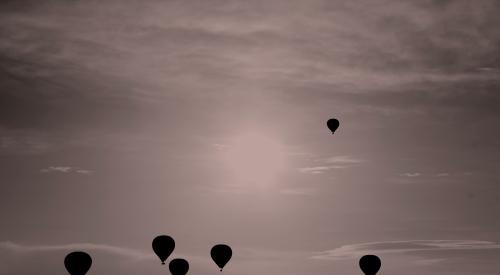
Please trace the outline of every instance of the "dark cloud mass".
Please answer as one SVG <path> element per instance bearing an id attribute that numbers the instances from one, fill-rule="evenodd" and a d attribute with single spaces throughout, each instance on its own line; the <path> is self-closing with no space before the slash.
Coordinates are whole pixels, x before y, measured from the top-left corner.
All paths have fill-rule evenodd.
<path id="1" fill-rule="evenodd" d="M 54 0 L 17 0 L 0 2 L 0 274 L 64 274 L 62 262 L 65 253 L 82 245 L 96 257 L 92 274 L 158 274 L 149 242 L 158 234 L 171 234 L 179 245 L 175 252 L 191 261 L 191 273 L 218 274 L 218 269 L 210 262 L 208 251 L 215 243 L 230 243 L 234 254 L 224 272 L 235 274 L 358 274 L 356 258 L 364 253 L 380 253 L 383 261 L 381 274 L 499 274 L 500 223 L 497 219 L 500 158 L 500 31 L 500 2 L 492 0 L 355 1 L 274 1 Z M 332 136 L 324 124 L 331 118 L 339 118 L 340 128 Z M 261 137 L 261 145 L 247 137 Z"/>

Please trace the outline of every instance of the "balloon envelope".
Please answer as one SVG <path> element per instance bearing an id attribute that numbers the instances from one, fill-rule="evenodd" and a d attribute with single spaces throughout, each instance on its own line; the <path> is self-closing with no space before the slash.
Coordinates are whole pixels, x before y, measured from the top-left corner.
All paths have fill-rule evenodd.
<path id="1" fill-rule="evenodd" d="M 82 275 L 86 274 L 89 270 L 92 264 L 92 260 L 89 254 L 80 251 L 76 251 L 70 253 L 65 257 L 64 262 L 65 267 L 69 274 L 74 275 Z"/>
<path id="2" fill-rule="evenodd" d="M 375 275 L 379 270 L 381 266 L 381 260 L 375 255 L 365 255 L 361 257 L 359 261 L 359 265 L 364 274 L 369 275 Z"/>
<path id="3" fill-rule="evenodd" d="M 336 131 L 340 124 L 338 120 L 334 118 L 327 120 L 327 126 L 330 130 L 332 133 L 332 134 Z"/>
<path id="4" fill-rule="evenodd" d="M 177 259 L 173 259 L 169 264 L 169 269 L 172 275 L 186 275 L 189 269 L 189 264 L 185 259 L 175 258 Z"/>
<path id="5" fill-rule="evenodd" d="M 158 256 L 162 263 L 163 264 L 173 251 L 175 247 L 175 243 L 173 239 L 169 236 L 163 235 L 161 235 L 154 238 L 152 243 L 152 247 L 154 252 Z"/>
<path id="6" fill-rule="evenodd" d="M 223 268 L 227 263 L 228 263 L 232 256 L 232 250 L 228 245 L 222 244 L 217 244 L 212 248 L 210 253 L 213 260 L 218 266 L 220 269 L 221 272 Z"/>

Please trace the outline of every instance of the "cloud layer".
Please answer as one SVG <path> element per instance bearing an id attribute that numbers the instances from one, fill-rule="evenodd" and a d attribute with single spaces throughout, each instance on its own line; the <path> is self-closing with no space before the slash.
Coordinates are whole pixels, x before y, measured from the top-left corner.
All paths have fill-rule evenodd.
<path id="1" fill-rule="evenodd" d="M 457 250 L 500 250 L 500 244 L 498 243 L 488 241 L 468 240 L 409 240 L 407 241 L 399 241 L 377 242 L 366 243 L 347 245 L 331 250 L 326 251 L 319 253 L 311 258 L 317 259 L 332 260 L 359 257 L 363 255 L 370 254 L 402 253 L 421 252 L 444 251 Z"/>
<path id="2" fill-rule="evenodd" d="M 72 172 L 80 174 L 89 174 L 93 173 L 93 171 L 76 167 L 66 166 L 51 166 L 46 168 L 40 169 L 40 172 L 45 173 L 72 173 Z"/>
<path id="3" fill-rule="evenodd" d="M 132 260 L 139 260 L 151 258 L 153 257 L 152 253 L 148 253 L 141 251 L 128 248 L 121 247 L 102 244 L 84 243 L 79 243 L 60 245 L 23 245 L 8 241 L 0 242 L 0 249 L 8 250 L 15 253 L 30 253 L 43 252 L 64 251 L 68 251 L 70 252 L 75 250 L 82 251 L 91 251 L 102 252 L 111 254 L 131 259 Z"/>

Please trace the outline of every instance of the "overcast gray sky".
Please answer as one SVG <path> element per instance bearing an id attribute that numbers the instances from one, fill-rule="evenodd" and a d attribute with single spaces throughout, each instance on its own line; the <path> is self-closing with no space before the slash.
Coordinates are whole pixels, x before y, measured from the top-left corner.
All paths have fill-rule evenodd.
<path id="1" fill-rule="evenodd" d="M 492 0 L 470 1 L 427 0 L 411 1 L 255 0 L 251 1 L 87 0 L 4 0 L 0 5 L 0 274 L 64 274 L 63 257 L 72 250 L 85 250 L 93 256 L 94 264 L 89 274 L 165 274 L 169 271 L 152 255 L 151 242 L 156 235 L 169 234 L 177 241 L 173 257 L 185 257 L 191 264 L 190 274 L 220 274 L 208 255 L 212 245 L 223 242 L 233 246 L 234 256 L 223 273 L 235 275 L 361 274 L 356 263 L 362 254 L 378 254 L 382 260 L 381 274 L 478 275 L 500 274 L 500 184 L 500 31 L 500 2 Z M 330 134 L 324 123 L 333 116 L 342 122 L 335 136 Z"/>

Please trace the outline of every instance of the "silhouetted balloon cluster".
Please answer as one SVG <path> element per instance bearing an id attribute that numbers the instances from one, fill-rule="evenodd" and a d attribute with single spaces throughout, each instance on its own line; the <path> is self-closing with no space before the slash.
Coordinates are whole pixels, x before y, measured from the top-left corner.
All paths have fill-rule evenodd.
<path id="1" fill-rule="evenodd" d="M 64 264 L 68 272 L 72 275 L 84 275 L 89 271 L 92 264 L 92 259 L 89 254 L 81 251 L 76 251 L 68 254 L 64 260 Z M 175 249 L 175 242 L 172 237 L 165 235 L 161 235 L 154 238 L 152 242 L 152 248 L 154 252 L 160 260 L 162 265 L 165 265 L 165 262 Z M 220 269 L 221 273 L 224 266 L 228 263 L 232 256 L 232 250 L 228 245 L 222 244 L 218 244 L 213 246 L 210 252 L 210 256 Z M 363 255 L 359 261 L 359 267 L 365 275 L 376 275 L 381 267 L 381 259 L 375 255 Z M 179 258 L 175 258 L 170 261 L 169 266 L 170 273 L 173 275 L 186 275 L 189 269 L 189 264 L 187 260 Z M 327 120 L 327 126 L 334 135 L 340 124 L 338 120 L 334 118 Z"/>
<path id="2" fill-rule="evenodd" d="M 84 252 L 78 251 L 69 253 L 65 258 L 64 264 L 70 275 L 85 275 L 90 269 L 92 262 L 90 255 Z M 175 244 L 171 237 L 163 235 L 156 237 L 153 241 L 153 249 L 163 264 L 173 251 Z M 228 246 L 224 244 L 220 244 L 213 246 L 210 252 L 211 256 L 222 272 L 223 267 L 228 263 L 232 255 L 232 249 Z M 375 255 L 365 255 L 359 259 L 359 267 L 365 275 L 375 275 L 381 269 L 381 260 Z M 189 269 L 189 264 L 186 259 L 177 258 L 170 261 L 169 266 L 170 273 L 173 275 L 186 275 Z"/>
<path id="3" fill-rule="evenodd" d="M 79 251 L 69 253 L 65 258 L 64 265 L 70 275 L 84 275 L 89 271 L 92 264 L 92 259 L 89 254 Z M 158 257 L 164 266 L 166 259 L 173 253 L 175 246 L 175 242 L 172 237 L 165 235 L 161 235 L 154 238 L 152 242 L 152 248 L 154 252 Z M 210 252 L 211 257 L 220 269 L 222 272 L 223 267 L 228 263 L 232 256 L 232 250 L 227 244 L 218 244 L 213 246 Z M 172 275 L 186 275 L 189 269 L 189 264 L 187 260 L 179 258 L 170 260 L 169 269 Z"/>
<path id="4" fill-rule="evenodd" d="M 169 236 L 161 235 L 154 238 L 152 244 L 152 248 L 155 253 L 159 258 L 164 265 L 166 260 L 170 256 L 173 251 L 175 247 L 175 241 Z M 223 244 L 218 244 L 211 248 L 210 254 L 213 260 L 222 271 L 223 267 L 228 263 L 232 256 L 232 252 L 231 248 L 227 245 Z M 177 258 L 170 261 L 169 265 L 169 269 L 172 275 L 184 275 L 188 273 L 189 267 L 189 263 L 184 259 Z"/>

